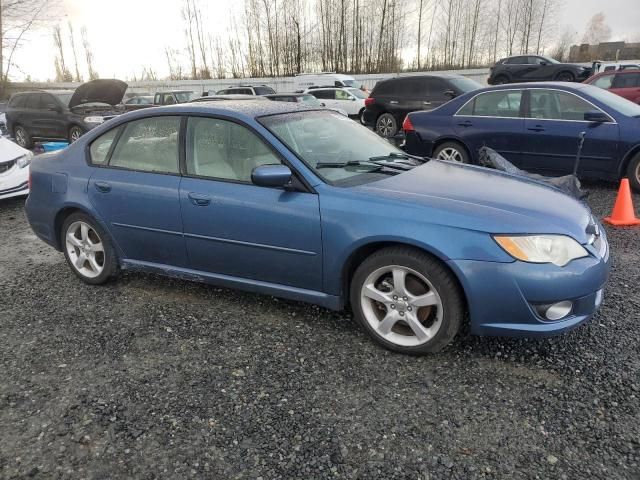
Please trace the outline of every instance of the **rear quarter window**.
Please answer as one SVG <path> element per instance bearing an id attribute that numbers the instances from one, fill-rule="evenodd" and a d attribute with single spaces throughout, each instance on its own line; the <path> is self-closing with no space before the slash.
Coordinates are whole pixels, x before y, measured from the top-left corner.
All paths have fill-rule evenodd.
<path id="1" fill-rule="evenodd" d="M 108 160 L 108 155 L 115 139 L 121 127 L 117 127 L 107 132 L 96 139 L 91 143 L 90 150 L 90 163 L 94 165 L 106 165 Z"/>

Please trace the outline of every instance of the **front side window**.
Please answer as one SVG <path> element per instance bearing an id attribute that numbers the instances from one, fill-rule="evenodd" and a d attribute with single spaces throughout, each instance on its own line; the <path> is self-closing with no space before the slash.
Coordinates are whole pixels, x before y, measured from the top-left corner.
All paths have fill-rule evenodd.
<path id="1" fill-rule="evenodd" d="M 180 116 L 163 116 L 142 119 L 127 123 L 114 149 L 109 162 L 109 166 L 117 167 L 140 171 L 164 173 L 178 173 L 178 163 Z"/>
<path id="2" fill-rule="evenodd" d="M 499 90 L 480 94 L 466 104 L 458 111 L 457 115 L 487 117 L 500 117 L 515 118 L 520 116 L 520 108 L 522 97 L 522 90 Z"/>
<path id="3" fill-rule="evenodd" d="M 177 103 L 184 103 L 188 102 L 194 98 L 195 98 L 195 96 L 193 92 L 177 92 L 176 91 L 175 96 L 177 100 Z"/>
<path id="4" fill-rule="evenodd" d="M 230 121 L 220 119 L 200 117 L 192 117 L 188 119 L 186 138 L 186 169 L 188 174 L 197 176 L 242 182 L 251 183 L 251 174 L 254 168 L 263 165 L 281 163 L 279 159 L 267 145 L 253 132 L 246 127 Z"/>
<path id="5" fill-rule="evenodd" d="M 174 94 L 165 94 L 164 97 L 163 104 L 167 105 L 171 105 L 176 103 L 175 99 L 173 95 Z"/>
<path id="6" fill-rule="evenodd" d="M 28 94 L 27 99 L 26 108 L 33 109 L 40 109 L 42 108 L 41 101 L 42 94 L 34 93 L 36 94 Z"/>
<path id="7" fill-rule="evenodd" d="M 351 97 L 350 96 L 346 91 L 342 90 L 335 90 L 335 99 L 338 100 L 350 100 Z"/>
<path id="8" fill-rule="evenodd" d="M 587 112 L 597 110 L 594 106 L 575 95 L 565 92 L 553 90 L 534 89 L 530 91 L 530 114 L 531 118 L 555 120 L 561 120 L 584 121 L 584 114 Z"/>
<path id="9" fill-rule="evenodd" d="M 611 88 L 613 79 L 615 77 L 612 75 L 605 75 L 598 78 L 594 81 L 591 84 L 595 86 L 603 89 L 607 89 Z"/>
<path id="10" fill-rule="evenodd" d="M 640 86 L 640 73 L 617 73 L 614 78 L 612 88 L 618 89 L 627 88 L 635 88 Z"/>

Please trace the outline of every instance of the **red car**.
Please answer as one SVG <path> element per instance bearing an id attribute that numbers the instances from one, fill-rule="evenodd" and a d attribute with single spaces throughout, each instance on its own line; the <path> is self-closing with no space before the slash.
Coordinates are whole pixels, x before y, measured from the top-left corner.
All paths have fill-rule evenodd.
<path id="1" fill-rule="evenodd" d="M 640 104 L 640 69 L 626 69 L 622 70 L 603 72 L 593 76 L 583 82 L 601 88 L 606 89 L 635 103 Z"/>

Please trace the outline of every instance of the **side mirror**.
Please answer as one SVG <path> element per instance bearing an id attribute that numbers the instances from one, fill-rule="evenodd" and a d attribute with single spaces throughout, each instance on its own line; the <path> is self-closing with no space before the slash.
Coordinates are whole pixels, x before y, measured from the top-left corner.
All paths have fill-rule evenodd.
<path id="1" fill-rule="evenodd" d="M 323 102 L 320 103 L 320 104 L 322 107 L 326 107 L 326 104 Z"/>
<path id="2" fill-rule="evenodd" d="M 593 111 L 588 111 L 584 113 L 584 120 L 588 122 L 601 123 L 605 123 L 610 121 L 610 118 L 604 113 L 600 111 L 595 110 Z"/>
<path id="3" fill-rule="evenodd" d="M 356 98 L 354 97 L 350 97 L 351 102 L 352 101 L 356 101 Z"/>
<path id="4" fill-rule="evenodd" d="M 456 96 L 456 94 L 454 90 L 452 89 L 448 89 L 443 92 L 445 96 L 446 96 L 450 98 L 455 98 Z"/>
<path id="5" fill-rule="evenodd" d="M 268 165 L 264 165 L 254 168 L 251 175 L 252 183 L 258 186 L 276 188 L 284 187 L 291 182 L 292 173 L 288 166 L 277 164 L 270 164 Z"/>
<path id="6" fill-rule="evenodd" d="M 547 62 L 543 61 L 542 61 L 538 64 L 541 66 L 547 66 L 548 64 Z"/>

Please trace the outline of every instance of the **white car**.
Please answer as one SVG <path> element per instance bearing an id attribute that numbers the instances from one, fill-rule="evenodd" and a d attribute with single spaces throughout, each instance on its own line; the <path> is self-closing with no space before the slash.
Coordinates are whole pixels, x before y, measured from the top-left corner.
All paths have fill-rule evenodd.
<path id="1" fill-rule="evenodd" d="M 357 118 L 360 122 L 364 124 L 363 115 L 365 108 L 365 99 L 369 96 L 358 88 L 344 87 L 310 87 L 304 92 L 312 95 L 315 97 L 328 108 L 333 109 L 339 109 L 345 111 L 350 118 Z"/>
<path id="2" fill-rule="evenodd" d="M 33 156 L 31 152 L 21 147 L 4 137 L 0 137 L 0 199 L 28 195 L 29 191 L 28 183 L 29 175 L 29 165 Z"/>

